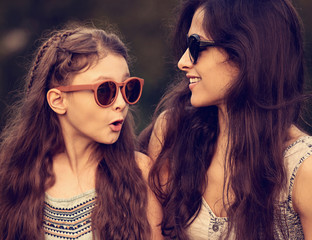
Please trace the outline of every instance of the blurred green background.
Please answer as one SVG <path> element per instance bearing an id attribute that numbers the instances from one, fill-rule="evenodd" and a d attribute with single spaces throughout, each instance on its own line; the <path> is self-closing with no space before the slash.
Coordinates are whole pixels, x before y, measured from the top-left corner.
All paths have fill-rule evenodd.
<path id="1" fill-rule="evenodd" d="M 174 9 L 179 0 L 81 0 L 2 0 L 0 4 L 0 131 L 3 126 L 6 116 L 6 110 L 14 99 L 14 91 L 22 89 L 25 75 L 34 51 L 39 45 L 38 41 L 46 32 L 62 26 L 70 21 L 81 21 L 85 23 L 92 22 L 95 26 L 105 28 L 107 24 L 113 25 L 114 29 L 118 31 L 130 50 L 130 55 L 135 58 L 130 70 L 133 75 L 145 78 L 144 92 L 138 105 L 137 132 L 143 129 L 149 122 L 156 105 L 173 77 L 177 68 L 171 58 L 170 37 L 170 26 L 174 17 Z M 305 31 L 305 47 L 308 70 L 307 79 L 311 84 L 312 68 L 312 0 L 295 0 L 294 3 L 303 20 Z"/>

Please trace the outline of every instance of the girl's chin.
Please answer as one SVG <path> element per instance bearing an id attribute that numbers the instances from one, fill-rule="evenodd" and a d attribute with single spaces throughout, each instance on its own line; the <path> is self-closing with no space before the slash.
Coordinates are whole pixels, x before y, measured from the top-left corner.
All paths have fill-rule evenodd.
<path id="1" fill-rule="evenodd" d="M 120 132 L 114 132 L 113 134 L 116 136 L 111 136 L 107 137 L 104 139 L 99 140 L 96 142 L 101 143 L 106 145 L 110 145 L 116 143 L 118 141 L 120 134 Z"/>

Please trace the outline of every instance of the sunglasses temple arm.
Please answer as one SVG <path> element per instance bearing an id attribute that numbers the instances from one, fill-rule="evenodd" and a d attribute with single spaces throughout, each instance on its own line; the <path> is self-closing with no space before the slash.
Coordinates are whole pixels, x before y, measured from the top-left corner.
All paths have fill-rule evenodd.
<path id="1" fill-rule="evenodd" d="M 199 47 L 204 47 L 202 48 L 212 46 L 216 46 L 216 43 L 214 42 L 200 42 Z"/>
<path id="2" fill-rule="evenodd" d="M 60 86 L 55 89 L 57 89 L 64 92 L 68 92 L 84 90 L 95 90 L 96 86 L 92 84 L 88 84 L 84 85 L 76 85 L 64 86 Z"/>

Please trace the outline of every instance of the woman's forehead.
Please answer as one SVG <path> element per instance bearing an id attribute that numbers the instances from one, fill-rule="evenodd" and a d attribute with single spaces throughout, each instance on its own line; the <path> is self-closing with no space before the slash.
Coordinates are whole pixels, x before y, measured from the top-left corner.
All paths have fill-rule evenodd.
<path id="1" fill-rule="evenodd" d="M 205 14 L 205 11 L 203 7 L 199 7 L 195 12 L 192 19 L 191 25 L 189 29 L 188 36 L 192 35 L 193 34 L 198 34 L 201 38 L 206 39 L 208 39 L 208 37 L 206 33 L 204 28 L 203 27 L 204 18 Z"/>

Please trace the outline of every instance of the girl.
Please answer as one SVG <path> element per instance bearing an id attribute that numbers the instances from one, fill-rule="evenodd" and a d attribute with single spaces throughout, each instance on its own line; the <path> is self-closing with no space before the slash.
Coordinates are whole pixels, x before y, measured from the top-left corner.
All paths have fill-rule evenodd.
<path id="1" fill-rule="evenodd" d="M 19 239 L 144 239 L 161 239 L 158 228 L 159 214 L 157 202 L 151 191 L 147 189 L 143 177 L 148 178 L 149 158 L 135 151 L 134 136 L 129 105 L 137 102 L 141 95 L 144 80 L 130 75 L 127 62 L 127 50 L 117 36 L 95 28 L 73 27 L 56 32 L 40 47 L 27 78 L 28 89 L 1 135 L 0 162 L 0 239 L 12 240 Z"/>
<path id="2" fill-rule="evenodd" d="M 174 37 L 174 44 L 178 67 L 184 73 L 179 82 L 172 86 L 160 104 L 156 112 L 163 111 L 141 135 L 143 145 L 155 162 L 150 174 L 150 183 L 162 204 L 164 214 L 161 227 L 168 239 L 234 239 L 239 240 L 270 239 L 312 239 L 312 193 L 311 189 L 312 175 L 312 138 L 297 127 L 297 122 L 303 100 L 303 52 L 300 21 L 294 8 L 288 0 L 187 0 L 182 3 Z"/>

